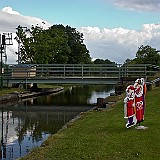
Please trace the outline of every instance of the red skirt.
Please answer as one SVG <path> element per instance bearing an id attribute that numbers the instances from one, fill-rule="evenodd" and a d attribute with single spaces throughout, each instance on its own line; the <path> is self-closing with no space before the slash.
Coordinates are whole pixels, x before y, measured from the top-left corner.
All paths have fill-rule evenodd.
<path id="1" fill-rule="evenodd" d="M 135 97 L 136 114 L 137 122 L 138 123 L 139 123 L 143 121 L 144 119 L 144 106 L 143 97 L 142 96 L 140 97 Z"/>

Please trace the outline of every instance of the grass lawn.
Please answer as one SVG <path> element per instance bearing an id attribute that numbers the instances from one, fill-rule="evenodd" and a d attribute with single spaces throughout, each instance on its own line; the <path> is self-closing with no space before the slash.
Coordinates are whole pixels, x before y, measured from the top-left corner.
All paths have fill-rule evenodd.
<path id="1" fill-rule="evenodd" d="M 73 122 L 68 124 L 68 128 L 63 129 L 56 134 L 49 137 L 48 140 L 43 143 L 41 147 L 36 148 L 27 156 L 21 159 L 26 160 L 82 160 L 80 159 L 89 160 L 121 160 L 125 159 L 132 160 L 156 160 L 160 159 L 160 96 L 160 87 L 147 92 L 146 99 L 146 104 L 145 121 L 141 124 L 149 128 L 145 130 L 139 130 L 135 129 L 135 126 L 129 129 L 125 128 L 126 121 L 123 117 L 124 106 L 123 99 L 124 97 L 118 102 L 110 109 L 106 111 L 91 111 L 86 113 L 82 113 L 79 119 Z"/>

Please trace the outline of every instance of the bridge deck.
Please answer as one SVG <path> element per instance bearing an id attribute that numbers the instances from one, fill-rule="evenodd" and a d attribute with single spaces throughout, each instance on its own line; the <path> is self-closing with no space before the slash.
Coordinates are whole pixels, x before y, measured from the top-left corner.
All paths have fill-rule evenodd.
<path id="1" fill-rule="evenodd" d="M 47 83 L 52 84 L 50 83 L 59 84 L 115 84 L 119 81 L 119 77 L 90 77 L 64 77 L 66 78 L 58 77 L 50 78 L 52 77 L 48 78 L 26 78 L 28 79 L 22 78 L 13 78 L 9 79 L 9 83 L 38 83 Z"/>

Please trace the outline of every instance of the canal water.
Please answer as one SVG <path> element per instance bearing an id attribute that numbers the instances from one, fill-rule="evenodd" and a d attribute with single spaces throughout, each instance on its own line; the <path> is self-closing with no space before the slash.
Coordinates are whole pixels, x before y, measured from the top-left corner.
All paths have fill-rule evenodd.
<path id="1" fill-rule="evenodd" d="M 26 100 L 27 101 L 22 101 L 17 104 L 0 104 L 0 132 L 1 144 L 0 159 L 10 160 L 15 159 L 22 157 L 27 154 L 34 147 L 39 146 L 47 139 L 49 135 L 51 135 L 55 133 L 59 130 L 69 121 L 75 117 L 80 113 L 90 110 L 94 106 L 97 101 L 97 98 L 104 98 L 108 96 L 112 92 L 114 92 L 114 85 L 95 85 L 89 86 L 77 86 L 69 87 L 67 90 L 57 94 L 54 94 Z"/>

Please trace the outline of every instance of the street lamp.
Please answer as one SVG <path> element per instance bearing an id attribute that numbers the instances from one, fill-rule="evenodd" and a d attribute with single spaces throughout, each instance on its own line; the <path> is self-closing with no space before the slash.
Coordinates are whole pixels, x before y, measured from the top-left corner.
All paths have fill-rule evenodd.
<path id="1" fill-rule="evenodd" d="M 18 65 L 22 64 L 21 63 L 21 59 L 20 46 L 21 41 L 20 40 L 20 33 L 24 31 L 22 30 L 25 29 L 25 31 L 28 31 L 28 28 L 27 27 L 23 27 L 19 25 L 16 29 L 18 30 L 18 34 L 17 32 L 18 36 L 18 40 L 17 38 L 18 44 Z"/>

